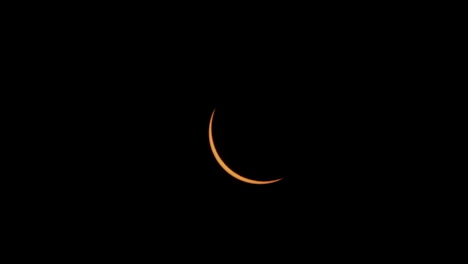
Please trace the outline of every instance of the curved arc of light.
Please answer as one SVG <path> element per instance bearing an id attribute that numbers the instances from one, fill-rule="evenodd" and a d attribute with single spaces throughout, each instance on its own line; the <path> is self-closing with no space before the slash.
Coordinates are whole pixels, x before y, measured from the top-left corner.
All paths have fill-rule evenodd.
<path id="1" fill-rule="evenodd" d="M 226 163 L 222 160 L 215 147 L 212 132 L 212 124 L 215 111 L 214 109 L 210 119 L 209 128 L 209 141 L 212 152 L 215 158 L 221 167 L 229 174 L 235 178 L 241 181 L 252 184 L 256 184 L 260 185 L 264 184 L 268 184 L 276 182 L 282 180 L 282 178 L 277 179 L 268 181 L 263 181 L 253 180 L 240 175 L 227 166 Z"/>

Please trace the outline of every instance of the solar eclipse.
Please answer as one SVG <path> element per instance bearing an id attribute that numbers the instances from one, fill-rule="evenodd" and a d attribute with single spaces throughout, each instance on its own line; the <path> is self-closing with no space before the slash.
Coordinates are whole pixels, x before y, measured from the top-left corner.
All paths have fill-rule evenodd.
<path id="1" fill-rule="evenodd" d="M 262 181 L 250 179 L 238 174 L 229 167 L 221 158 L 219 154 L 216 149 L 214 142 L 212 130 L 212 127 L 215 110 L 213 110 L 210 120 L 209 127 L 209 141 L 210 147 L 215 158 L 218 163 L 228 174 L 241 181 L 246 183 L 259 185 L 268 184 L 280 181 L 282 178 L 266 181 Z"/>

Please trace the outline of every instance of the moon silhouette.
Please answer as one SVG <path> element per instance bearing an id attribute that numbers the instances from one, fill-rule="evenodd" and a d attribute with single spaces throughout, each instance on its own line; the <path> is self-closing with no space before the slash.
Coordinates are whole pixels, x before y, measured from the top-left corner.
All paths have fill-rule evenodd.
<path id="1" fill-rule="evenodd" d="M 213 138 L 212 133 L 212 124 L 215 111 L 214 109 L 210 119 L 209 128 L 209 141 L 212 152 L 216 160 L 223 169 L 229 174 L 235 178 L 241 181 L 252 184 L 259 184 L 257 185 L 268 184 L 273 183 L 281 180 L 283 178 L 275 179 L 276 180 L 263 181 L 253 180 L 240 175 L 235 172 L 226 165 L 219 155 L 215 147 Z"/>

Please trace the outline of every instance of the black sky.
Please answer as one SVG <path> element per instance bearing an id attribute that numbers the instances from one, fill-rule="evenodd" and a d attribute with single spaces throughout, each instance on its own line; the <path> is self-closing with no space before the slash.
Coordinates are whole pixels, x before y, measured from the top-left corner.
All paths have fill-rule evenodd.
<path id="1" fill-rule="evenodd" d="M 75 26 L 68 26 L 60 35 L 60 42 L 44 44 L 59 54 L 50 67 L 42 65 L 53 77 L 50 85 L 64 87 L 62 92 L 49 92 L 56 108 L 48 104 L 50 115 L 39 114 L 39 127 L 58 127 L 53 130 L 44 130 L 58 145 L 47 158 L 51 173 L 43 180 L 35 180 L 55 190 L 48 193 L 61 214 L 67 214 L 93 226 L 112 231 L 120 226 L 152 234 L 167 229 L 190 241 L 210 233 L 233 237 L 239 229 L 252 231 L 246 238 L 279 236 L 283 234 L 327 234 L 354 231 L 391 220 L 395 212 L 411 212 L 417 203 L 413 190 L 419 188 L 420 176 L 415 176 L 415 168 L 406 168 L 416 162 L 415 152 L 419 135 L 411 129 L 422 119 L 413 106 L 420 96 L 406 89 L 415 83 L 408 81 L 406 76 L 419 74 L 412 66 L 414 52 L 398 38 L 390 38 L 386 26 L 368 23 L 368 27 L 352 26 L 345 22 L 324 20 L 301 27 L 249 27 L 239 32 L 233 24 L 168 22 L 170 27 L 158 20 L 152 24 L 143 22 L 137 27 L 118 26 L 112 23 L 102 27 L 94 26 L 88 31 L 76 31 Z M 208 125 L 213 109 L 216 109 L 213 132 L 219 153 L 228 165 L 239 174 L 256 180 L 285 179 L 274 184 L 258 186 L 238 181 L 229 175 L 218 165 L 211 152 L 208 140 Z M 273 248 L 289 241 L 271 240 Z M 35 80 L 40 83 L 44 75 L 39 74 Z M 274 226 L 275 232 L 265 232 Z"/>

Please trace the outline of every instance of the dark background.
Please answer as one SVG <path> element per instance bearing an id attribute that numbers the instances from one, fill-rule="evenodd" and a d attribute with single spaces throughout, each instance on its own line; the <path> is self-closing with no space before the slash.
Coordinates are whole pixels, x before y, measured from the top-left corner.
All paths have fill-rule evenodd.
<path id="1" fill-rule="evenodd" d="M 218 20 L 170 20 L 140 15 L 138 19 L 106 20 L 86 25 L 81 20 L 54 28 L 44 27 L 35 29 L 31 39 L 35 44 L 28 67 L 37 71 L 29 79 L 45 88 L 24 94 L 31 102 L 39 97 L 48 99 L 36 102 L 42 110 L 29 112 L 39 146 L 27 155 L 42 157 L 33 167 L 47 176 L 31 180 L 30 187 L 47 186 L 39 191 L 37 203 L 43 215 L 48 209 L 60 216 L 55 222 L 74 227 L 75 231 L 118 240 L 128 236 L 158 237 L 170 245 L 200 243 L 200 236 L 216 243 L 228 237 L 243 239 L 245 247 L 255 250 L 262 246 L 277 250 L 292 241 L 294 236 L 313 238 L 313 244 L 325 245 L 337 237 L 353 240 L 367 232 L 369 239 L 378 233 L 398 231 L 401 223 L 408 223 L 408 216 L 426 205 L 419 193 L 425 184 L 417 170 L 424 165 L 416 154 L 424 142 L 424 133 L 415 128 L 428 116 L 415 102 L 424 101 L 424 94 L 410 89 L 428 74 L 414 65 L 430 58 L 421 43 L 413 40 L 420 30 L 407 26 L 396 29 L 393 23 L 373 23 L 375 18 L 350 20 L 344 17 L 340 20 L 325 16 L 291 22 L 292 26 L 261 21 L 243 26 L 233 20 L 218 24 Z M 219 154 L 233 170 L 246 177 L 259 180 L 285 178 L 277 183 L 259 186 L 238 181 L 222 170 L 213 157 L 208 142 L 208 126 L 211 113 L 216 108 L 213 131 Z"/>
<path id="2" fill-rule="evenodd" d="M 76 149 L 71 156 L 61 157 L 60 174 L 68 175 L 60 189 L 67 197 L 64 207 L 68 209 L 78 207 L 81 216 L 102 219 L 106 227 L 128 220 L 134 228 L 153 226 L 152 222 L 178 230 L 182 233 L 233 232 L 278 227 L 276 232 L 307 232 L 309 228 L 318 232 L 337 232 L 350 225 L 369 226 L 388 220 L 386 215 L 393 210 L 408 210 L 412 206 L 406 201 L 414 187 L 409 181 L 409 173 L 404 163 L 413 162 L 407 158 L 409 149 L 403 134 L 407 131 L 400 118 L 403 114 L 397 105 L 404 104 L 404 96 L 398 95 L 398 103 L 393 102 L 394 96 L 383 88 L 377 91 L 371 86 L 360 83 L 386 81 L 370 80 L 369 74 L 361 75 L 351 68 L 341 69 L 331 68 L 325 75 L 312 69 L 298 76 L 294 68 L 284 67 L 282 60 L 275 68 L 264 64 L 252 74 L 245 73 L 250 68 L 249 61 L 239 62 L 226 55 L 225 69 L 215 65 L 210 66 L 208 73 L 194 65 L 186 69 L 175 68 L 169 71 L 164 64 L 144 73 L 130 61 L 124 60 L 121 67 L 103 70 L 100 76 L 86 80 L 76 91 L 82 95 L 70 98 L 76 105 L 72 116 L 67 112 L 63 118 L 68 126 L 59 126 L 64 150 Z M 221 156 L 230 167 L 240 174 L 253 179 L 266 180 L 282 177 L 283 181 L 263 186 L 251 185 L 237 180 L 229 175 L 216 163 L 208 144 L 208 124 L 212 111 L 216 108 L 213 131 L 216 144 Z M 88 83 L 91 87 L 82 89 Z M 222 223 L 228 227 L 218 227 Z"/>

